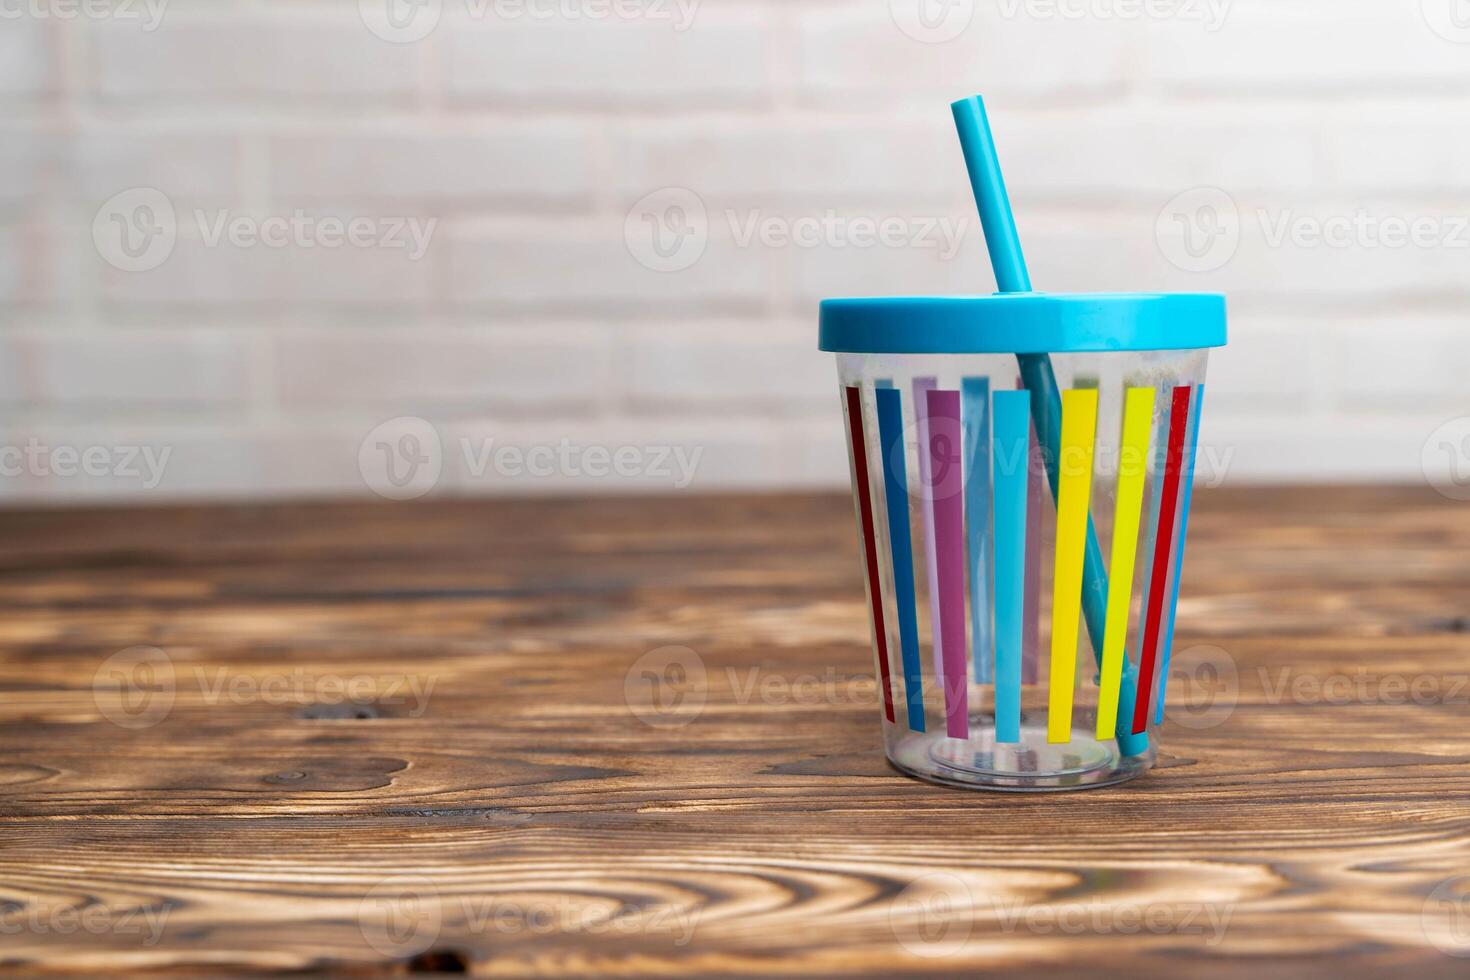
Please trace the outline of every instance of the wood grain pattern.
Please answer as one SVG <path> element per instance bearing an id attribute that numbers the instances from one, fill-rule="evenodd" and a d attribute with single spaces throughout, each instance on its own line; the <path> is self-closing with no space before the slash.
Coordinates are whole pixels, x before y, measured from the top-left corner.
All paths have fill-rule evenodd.
<path id="1" fill-rule="evenodd" d="M 143 512 L 11 511 L 0 517 L 0 960 L 30 971 L 287 971 L 322 968 L 373 975 L 465 970 L 486 975 L 937 974 L 1014 971 L 1059 976 L 1461 976 L 1470 968 L 1470 932 L 1449 932 L 1470 848 L 1470 512 L 1421 489 L 1200 492 L 1177 629 L 1185 676 L 1175 683 L 1161 769 L 1123 788 L 1024 799 L 935 788 L 896 775 L 883 760 L 851 503 L 832 496 L 187 508 Z M 677 683 L 656 690 L 640 682 L 644 667 Z"/>

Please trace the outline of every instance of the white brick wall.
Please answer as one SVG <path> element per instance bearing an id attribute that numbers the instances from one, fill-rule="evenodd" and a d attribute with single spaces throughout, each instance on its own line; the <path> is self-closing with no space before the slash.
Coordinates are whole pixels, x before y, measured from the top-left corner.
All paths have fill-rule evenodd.
<path id="1" fill-rule="evenodd" d="M 655 106 L 676 109 L 693 105 L 763 108 L 768 52 L 768 35 L 756 21 L 716 22 L 713 18 L 682 34 L 670 29 L 650 30 L 638 23 L 553 20 L 548 23 L 473 24 L 453 32 L 446 40 L 447 96 L 459 106 L 530 105 L 584 110 Z"/>
<path id="2" fill-rule="evenodd" d="M 7 23 L 5 32 L 0 32 L 0 98 L 33 98 L 46 92 L 51 74 L 51 53 L 45 43 L 44 35 L 38 24 L 31 22 Z"/>
<path id="3" fill-rule="evenodd" d="M 1038 288 L 1220 290 L 1232 295 L 1233 345 L 1214 359 L 1204 441 L 1233 451 L 1229 480 L 1422 479 L 1425 468 L 1470 463 L 1436 454 L 1447 420 L 1470 415 L 1470 228 L 1470 32 L 1451 17 L 1459 0 L 1192 0 L 1132 7 L 1105 0 L 959 0 L 920 20 L 920 0 L 517 0 L 442 0 L 395 24 L 352 0 L 133 0 L 126 15 L 63 17 L 58 6 L 10 5 L 0 23 L 0 501 L 169 498 L 384 491 L 377 453 L 433 453 L 439 493 L 619 491 L 682 486 L 676 458 L 697 459 L 692 488 L 841 486 L 847 474 L 830 358 L 815 351 L 815 302 L 829 295 L 984 292 L 993 288 L 949 118 L 948 101 L 976 91 L 987 93 Z M 1239 247 L 1217 262 L 1183 263 L 1170 207 L 1200 187 L 1238 219 Z M 760 229 L 828 220 L 937 226 L 929 241 L 861 248 L 825 235 L 802 245 L 769 240 Z M 1424 242 L 1385 246 L 1382 231 L 1419 223 Z M 1347 223 L 1346 241 L 1314 244 L 1311 231 Z M 667 223 L 650 239 L 644 211 Z M 9 449 L 31 452 L 17 473 Z"/>
<path id="4" fill-rule="evenodd" d="M 204 14 L 175 2 L 164 28 L 148 33 L 129 23 L 108 23 L 96 31 L 94 91 L 98 98 L 116 106 L 188 103 L 201 106 L 315 98 L 337 102 L 362 99 L 407 101 L 416 93 L 419 61 L 411 47 L 385 44 L 357 25 L 332 16 L 327 21 Z"/>

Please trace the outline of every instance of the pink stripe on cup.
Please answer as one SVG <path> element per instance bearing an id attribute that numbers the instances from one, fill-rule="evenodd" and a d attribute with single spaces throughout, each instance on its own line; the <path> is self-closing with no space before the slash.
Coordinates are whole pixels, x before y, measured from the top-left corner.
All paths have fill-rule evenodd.
<path id="1" fill-rule="evenodd" d="M 921 377 L 913 380 L 915 413 L 920 449 L 918 463 L 921 509 L 923 516 L 928 598 L 930 605 L 930 621 L 934 662 L 935 680 L 942 685 L 944 672 L 939 612 L 939 597 L 935 543 L 935 525 L 929 445 L 928 407 L 927 394 L 937 387 L 937 378 Z"/>
<path id="2" fill-rule="evenodd" d="M 968 668 L 966 652 L 965 573 L 966 549 L 963 490 L 963 444 L 960 391 L 928 390 L 928 436 L 925 455 L 929 457 L 931 495 L 933 499 L 935 554 L 938 581 L 939 635 L 942 639 L 945 705 L 948 736 L 968 740 Z"/>

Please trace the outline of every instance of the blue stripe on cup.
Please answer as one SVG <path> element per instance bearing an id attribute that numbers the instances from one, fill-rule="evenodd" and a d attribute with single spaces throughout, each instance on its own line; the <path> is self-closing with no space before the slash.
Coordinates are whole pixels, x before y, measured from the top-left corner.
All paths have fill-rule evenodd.
<path id="1" fill-rule="evenodd" d="M 926 731 L 922 686 L 922 667 L 920 657 L 906 467 L 907 452 L 904 437 L 900 391 L 893 388 L 877 388 L 875 392 L 878 418 L 895 599 L 899 629 L 908 724 L 912 731 L 921 733 Z"/>
<path id="2" fill-rule="evenodd" d="M 976 683 L 986 684 L 994 682 L 994 649 L 991 634 L 991 551 L 990 547 L 991 487 L 990 381 L 984 377 L 962 378 L 963 434 L 965 448 L 967 553 L 974 671 Z"/>
<path id="3" fill-rule="evenodd" d="M 1022 660 L 1025 598 L 1025 568 L 1030 440 L 1030 397 L 1026 391 L 997 391 L 994 395 L 994 452 L 993 457 L 995 624 L 996 682 L 995 686 L 996 742 L 1020 743 Z"/>

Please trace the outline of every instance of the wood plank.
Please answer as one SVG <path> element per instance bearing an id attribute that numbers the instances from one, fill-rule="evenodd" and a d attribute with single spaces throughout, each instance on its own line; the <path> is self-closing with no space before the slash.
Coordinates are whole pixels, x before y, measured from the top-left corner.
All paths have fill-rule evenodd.
<path id="1" fill-rule="evenodd" d="M 1199 492 L 1176 645 L 1227 669 L 1174 692 L 1160 769 L 1124 787 L 1045 798 L 963 793 L 906 780 L 884 764 L 851 503 L 829 496 L 345 504 L 0 512 L 0 963 L 62 972 L 337 969 L 376 974 L 463 968 L 476 973 L 878 975 L 1013 971 L 1054 975 L 1464 976 L 1445 900 L 1470 871 L 1470 517 L 1426 489 L 1341 488 Z M 681 714 L 631 711 L 624 680 L 646 653 L 670 646 L 705 670 Z M 143 666 L 154 670 L 147 690 L 122 700 L 108 678 Z"/>

